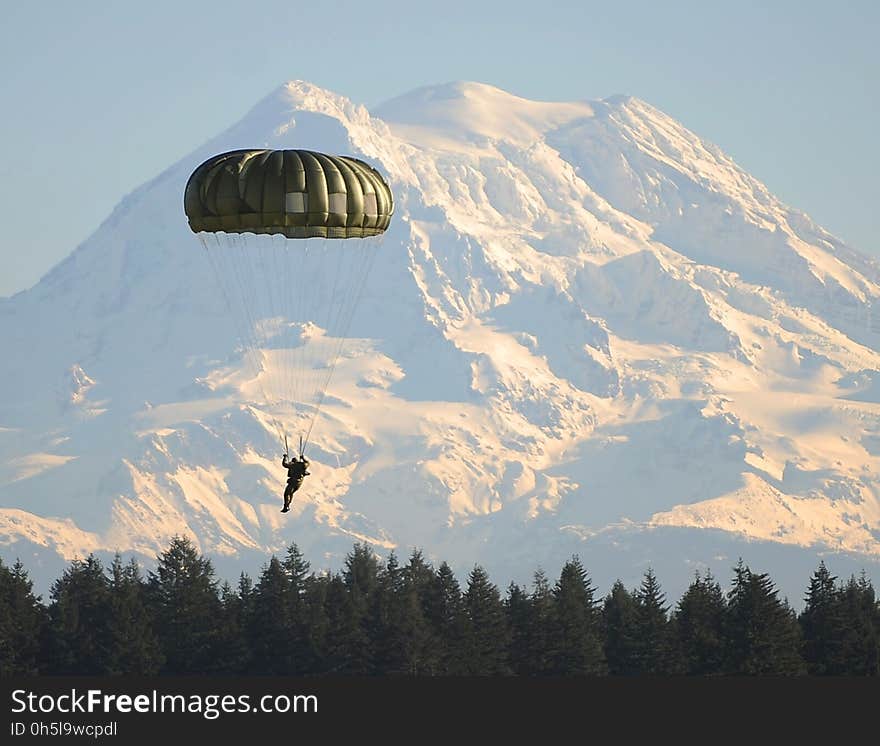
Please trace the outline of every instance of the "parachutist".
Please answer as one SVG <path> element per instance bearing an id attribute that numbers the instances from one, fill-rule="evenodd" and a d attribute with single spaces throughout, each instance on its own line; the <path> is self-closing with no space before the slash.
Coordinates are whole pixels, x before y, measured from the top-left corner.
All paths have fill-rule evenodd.
<path id="1" fill-rule="evenodd" d="M 293 495 L 301 486 L 305 476 L 311 474 L 308 470 L 310 463 L 302 454 L 298 457 L 290 459 L 288 454 L 284 453 L 282 460 L 282 466 L 288 470 L 288 474 L 287 485 L 284 494 L 284 505 L 281 512 L 288 512 Z"/>

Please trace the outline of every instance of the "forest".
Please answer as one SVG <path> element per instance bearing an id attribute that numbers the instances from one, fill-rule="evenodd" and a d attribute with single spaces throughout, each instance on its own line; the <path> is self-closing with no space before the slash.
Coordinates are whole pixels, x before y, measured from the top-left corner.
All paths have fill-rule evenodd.
<path id="1" fill-rule="evenodd" d="M 830 675 L 875 676 L 880 672 L 880 609 L 872 583 L 865 574 L 839 581 L 821 561 L 805 585 L 803 610 L 798 614 L 779 594 L 770 575 L 753 571 L 741 560 L 732 569 L 727 592 L 709 572 L 696 575 L 678 602 L 668 602 L 656 575 L 649 569 L 636 589 L 617 581 L 603 598 L 576 555 L 565 563 L 555 581 L 539 570 L 528 588 L 511 583 L 503 593 L 481 566 L 475 566 L 462 585 L 446 561 L 436 567 L 415 550 L 403 564 L 393 552 L 382 560 L 369 545 L 355 543 L 340 572 L 315 572 L 295 543 L 281 557 L 271 556 L 255 581 L 243 572 L 236 586 L 218 580 L 211 562 L 188 538 L 176 537 L 158 557 L 155 569 L 145 574 L 137 562 L 117 555 L 108 568 L 95 556 L 73 561 L 53 584 L 47 604 L 36 595 L 23 563 L 0 565 L 0 675 L 378 675 L 439 676 Z"/>

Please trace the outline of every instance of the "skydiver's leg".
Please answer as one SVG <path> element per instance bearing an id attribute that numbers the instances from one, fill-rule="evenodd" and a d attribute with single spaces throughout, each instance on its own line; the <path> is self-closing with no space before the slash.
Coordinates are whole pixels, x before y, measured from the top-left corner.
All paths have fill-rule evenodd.
<path id="1" fill-rule="evenodd" d="M 288 483 L 284 493 L 284 506 L 281 512 L 288 512 L 290 503 L 292 499 L 293 493 L 295 490 L 292 483 Z"/>

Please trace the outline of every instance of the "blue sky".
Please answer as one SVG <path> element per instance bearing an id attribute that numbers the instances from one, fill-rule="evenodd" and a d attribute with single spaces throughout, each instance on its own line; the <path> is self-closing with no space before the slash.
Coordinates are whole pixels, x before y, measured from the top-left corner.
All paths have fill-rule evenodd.
<path id="1" fill-rule="evenodd" d="M 86 0 L 19 3 L 2 0 L 0 101 L 0 137 L 7 146 L 0 170 L 4 228 L 1 249 L 0 296 L 27 288 L 96 228 L 121 197 L 232 123 L 267 93 L 288 79 L 307 79 L 370 107 L 419 86 L 464 79 L 489 83 L 525 97 L 543 100 L 595 99 L 622 92 L 643 98 L 718 145 L 788 203 L 807 212 L 826 228 L 864 251 L 880 254 L 875 187 L 880 161 L 876 132 L 880 102 L 880 2 L 632 2 L 451 0 L 434 3 L 395 0 L 299 2 L 295 0 L 110 2 Z"/>

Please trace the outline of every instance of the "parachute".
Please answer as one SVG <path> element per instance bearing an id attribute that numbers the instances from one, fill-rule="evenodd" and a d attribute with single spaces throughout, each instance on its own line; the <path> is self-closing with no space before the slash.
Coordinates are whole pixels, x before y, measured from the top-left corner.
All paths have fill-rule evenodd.
<path id="1" fill-rule="evenodd" d="M 348 332 L 381 238 L 389 225 L 393 211 L 393 196 L 383 175 L 359 159 L 304 150 L 236 150 L 211 157 L 192 172 L 185 189 L 184 208 L 190 226 L 204 248 L 220 291 L 235 322 L 250 376 L 242 388 L 249 397 L 259 398 L 272 410 L 271 420 L 286 451 L 288 432 L 298 432 L 303 453 L 319 417 L 331 379 L 341 357 Z"/>

